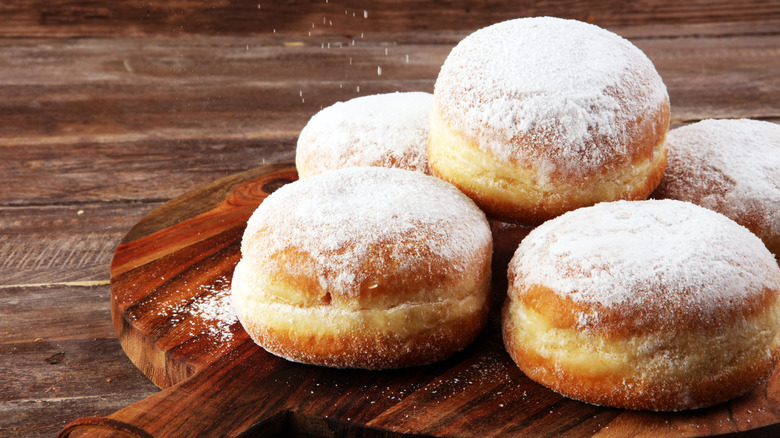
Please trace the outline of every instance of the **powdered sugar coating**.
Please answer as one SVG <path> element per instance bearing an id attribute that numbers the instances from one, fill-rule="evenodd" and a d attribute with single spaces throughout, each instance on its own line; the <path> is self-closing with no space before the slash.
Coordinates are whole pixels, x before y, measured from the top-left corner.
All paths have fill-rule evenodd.
<path id="1" fill-rule="evenodd" d="M 364 269 L 367 264 L 388 263 L 377 271 L 419 271 L 420 266 L 438 267 L 454 275 L 467 269 L 473 255 L 492 247 L 492 236 L 485 216 L 471 200 L 450 184 L 419 172 L 379 167 L 353 167 L 330 171 L 286 185 L 269 196 L 249 219 L 242 243 L 242 256 L 249 259 L 258 266 L 274 266 L 279 263 L 276 255 L 292 249 L 311 257 L 321 287 L 334 295 L 356 296 L 368 276 L 377 274 Z M 390 252 L 389 260 L 378 260 L 378 246 Z M 294 275 L 299 266 L 283 266 Z M 310 272 L 301 272 L 301 276 L 309 276 Z"/>
<path id="2" fill-rule="evenodd" d="M 539 170 L 540 175 L 586 176 L 603 168 L 630 162 L 636 151 L 631 149 L 640 132 L 653 131 L 661 139 L 666 127 L 650 126 L 652 115 L 669 103 L 666 88 L 651 62 L 637 47 L 619 36 L 593 25 L 581 22 L 548 17 L 513 19 L 484 28 L 468 36 L 453 49 L 443 65 L 435 86 L 434 105 L 455 128 L 476 141 L 483 150 L 506 162 L 531 166 Z"/>
<path id="3" fill-rule="evenodd" d="M 685 202 L 672 200 L 649 200 L 603 203 L 569 212 L 536 228 L 523 240 L 510 264 L 510 270 L 523 285 L 543 285 L 576 302 L 593 303 L 612 309 L 621 306 L 632 309 L 647 310 L 650 318 L 661 318 L 680 309 L 697 314 L 706 319 L 709 312 L 731 306 L 766 290 L 780 290 L 780 270 L 773 256 L 754 234 L 719 213 Z"/>
<path id="4" fill-rule="evenodd" d="M 426 151 L 429 128 L 429 115 L 432 102 L 432 94 L 423 92 L 397 92 L 359 97 L 327 107 L 313 116 L 301 132 L 297 143 L 296 162 L 305 177 L 328 170 L 354 166 L 371 166 L 394 167 L 428 173 L 427 155 Z"/>
<path id="5" fill-rule="evenodd" d="M 746 119 L 734 119 L 716 120 L 710 119 L 674 129 L 667 136 L 668 162 L 666 173 L 657 191 L 657 196 L 688 201 L 719 212 L 756 231 L 761 227 L 764 235 L 780 236 L 780 125 L 769 122 Z M 752 226 L 755 218 L 760 218 L 761 226 Z"/>

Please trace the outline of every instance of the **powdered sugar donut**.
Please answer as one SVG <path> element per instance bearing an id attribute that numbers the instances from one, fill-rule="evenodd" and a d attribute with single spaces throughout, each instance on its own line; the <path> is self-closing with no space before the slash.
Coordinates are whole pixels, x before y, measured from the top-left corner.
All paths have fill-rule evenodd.
<path id="1" fill-rule="evenodd" d="M 454 187 L 434 177 L 411 171 L 376 167 L 356 167 L 330 171 L 286 185 L 269 196 L 250 217 L 242 240 L 241 257 L 232 279 L 232 296 L 238 319 L 254 340 L 269 352 L 297 362 L 343 368 L 396 368 L 434 362 L 445 358 L 469 344 L 485 326 L 491 293 L 491 231 L 485 216 L 472 201 Z"/>
<path id="2" fill-rule="evenodd" d="M 723 120 L 706 120 L 671 130 L 667 139 L 668 163 L 666 173 L 653 197 L 683 200 L 720 212 L 754 232 L 776 256 L 780 258 L 780 125 L 769 122 L 746 119 L 727 119 Z"/>
<path id="3" fill-rule="evenodd" d="M 451 51 L 442 67 L 435 85 L 428 156 L 432 173 L 456 185 L 476 202 L 490 217 L 507 222 L 538 223 L 572 209 L 603 201 L 646 198 L 660 181 L 665 165 L 664 137 L 668 128 L 670 113 L 666 87 L 649 59 L 634 45 L 617 35 L 588 23 L 547 17 L 537 17 L 506 21 L 479 30 L 465 38 Z"/>
<path id="4" fill-rule="evenodd" d="M 780 268 L 762 242 L 748 230 L 719 213 L 686 202 L 671 200 L 607 202 L 569 212 L 534 229 L 521 243 L 509 266 L 509 289 L 502 316 L 504 342 L 510 355 L 528 377 L 573 399 L 601 405 L 636 409 L 679 410 L 713 405 L 745 393 L 770 377 L 780 354 L 780 300 Z"/>
<path id="5" fill-rule="evenodd" d="M 422 92 L 399 92 L 359 97 L 327 107 L 314 115 L 300 133 L 296 151 L 296 165 L 300 177 L 304 178 L 329 170 L 355 166 L 375 166 L 399 168 L 429 173 L 427 161 L 427 146 L 429 130 L 429 115 L 433 95 Z"/>

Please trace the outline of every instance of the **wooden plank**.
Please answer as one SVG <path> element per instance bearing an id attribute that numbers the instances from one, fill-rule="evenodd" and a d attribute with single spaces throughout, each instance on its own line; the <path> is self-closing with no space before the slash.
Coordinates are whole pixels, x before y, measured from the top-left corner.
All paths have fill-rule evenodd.
<path id="1" fill-rule="evenodd" d="M 414 90 L 431 91 L 441 63 L 452 46 L 445 44 L 387 46 L 371 44 L 338 48 L 259 46 L 246 51 L 246 38 L 223 38 L 189 40 L 156 39 L 82 40 L 76 42 L 28 41 L 0 47 L 0 55 L 9 61 L 0 68 L 0 114 L 6 122 L 0 128 L 0 168 L 5 178 L 0 205 L 135 200 L 162 201 L 212 180 L 268 162 L 292 159 L 298 132 L 318 109 L 341 100 L 371 93 Z M 682 46 L 679 40 L 662 38 L 636 40 L 637 45 L 647 53 L 665 79 L 672 102 L 672 126 L 706 117 L 780 118 L 780 82 L 774 72 L 780 71 L 780 34 L 727 38 L 689 38 Z M 30 60 L 45 59 L 44 68 L 30 69 Z M 170 67 L 173 58 L 186 67 Z M 168 85 L 174 72 L 176 87 Z M 84 60 L 74 67 L 72 58 Z M 130 71 L 123 65 L 129 59 Z"/>
<path id="2" fill-rule="evenodd" d="M 220 133 L 224 137 L 253 138 L 260 132 L 296 134 L 314 112 L 336 101 L 374 92 L 398 90 L 431 90 L 440 65 L 449 50 L 448 46 L 425 46 L 415 53 L 416 46 L 399 48 L 379 43 L 351 46 L 350 40 L 308 42 L 305 46 L 281 47 L 265 38 L 128 39 L 119 40 L 37 41 L 6 41 L 0 48 L 0 55 L 8 61 L 0 68 L 0 93 L 4 98 L 0 113 L 9 122 L 0 127 L 0 135 L 12 137 L 14 143 L 25 142 L 28 131 L 75 139 L 107 133 L 151 136 L 169 134 L 191 137 L 192 130 Z M 304 44 L 299 40 L 289 44 Z"/>
<path id="3" fill-rule="evenodd" d="M 1 323 L 0 330 L 1 338 L 0 345 L 13 346 L 16 350 L 20 344 L 26 344 L 27 348 L 40 350 L 57 349 L 56 345 L 66 341 L 115 337 L 109 313 L 110 291 L 107 284 L 76 286 L 55 285 L 18 287 L 6 286 L 0 288 L 0 313 Z"/>
<path id="4" fill-rule="evenodd" d="M 150 2 L 137 0 L 101 1 L 86 2 L 71 0 L 37 1 L 12 0 L 4 2 L 0 10 L 0 18 L 4 25 L 0 30 L 0 36 L 49 36 L 68 37 L 101 36 L 178 35 L 206 34 L 211 35 L 293 33 L 333 34 L 337 33 L 356 34 L 368 32 L 398 32 L 443 30 L 470 31 L 492 23 L 514 17 L 547 15 L 594 21 L 603 26 L 632 26 L 641 25 L 746 22 L 757 22 L 780 18 L 780 6 L 775 2 L 757 1 L 743 2 L 695 0 L 684 2 L 665 0 L 634 2 L 608 1 L 574 1 L 540 2 L 485 1 L 431 2 L 386 0 L 350 1 L 303 0 L 284 2 L 267 2 L 254 0 L 212 1 L 203 0 Z"/>
<path id="5" fill-rule="evenodd" d="M 0 344 L 0 351 L 4 356 L 13 359 L 15 367 L 5 366 L 1 369 L 4 383 L 2 390 L 2 400 L 24 401 L 31 394 L 40 394 L 42 398 L 59 398 L 73 396 L 100 396 L 120 391 L 138 392 L 138 387 L 145 392 L 157 392 L 157 388 L 147 384 L 140 384 L 145 379 L 139 379 L 139 371 L 126 359 L 122 361 L 114 361 L 103 357 L 119 357 L 122 352 L 116 338 L 103 338 L 91 340 L 79 339 L 60 341 L 41 341 L 33 343 Z M 26 372 L 30 367 L 35 367 L 36 373 Z"/>
<path id="6" fill-rule="evenodd" d="M 125 140 L 63 144 L 59 143 L 30 145 L 0 146 L 0 153 L 8 160 L 0 164 L 7 177 L 3 183 L 7 190 L 0 191 L 0 204 L 15 205 L 77 204 L 73 209 L 77 212 L 82 202 L 109 202 L 128 201 L 161 202 L 219 178 L 268 163 L 292 159 L 294 155 L 294 139 L 279 140 L 211 138 L 204 134 L 204 138 L 178 139 L 174 138 Z M 41 172 L 39 166 L 49 168 L 49 172 Z M 93 205 L 92 210 L 101 208 Z"/>
<path id="7" fill-rule="evenodd" d="M 130 227 L 145 214 L 159 204 L 155 203 L 103 204 L 92 203 L 55 206 L 9 207 L 0 207 L 0 255 L 0 288 L 18 285 L 107 283 L 109 276 L 109 264 L 118 243 Z M 36 184 L 45 178 L 28 178 L 28 184 Z M 68 302 L 77 307 L 75 301 Z M 28 186 L 30 195 L 35 196 Z"/>
<path id="8" fill-rule="evenodd" d="M 673 123 L 678 123 L 709 118 L 729 118 L 742 117 L 762 119 L 775 119 L 780 117 L 780 77 L 776 74 L 780 69 L 780 40 L 776 37 L 758 37 L 747 36 L 724 39 L 716 38 L 694 38 L 686 39 L 684 46 L 676 39 L 638 40 L 636 45 L 644 51 L 653 62 L 667 85 L 670 97 Z"/>
<path id="9" fill-rule="evenodd" d="M 0 386 L 0 436 L 39 437 L 53 437 L 73 418 L 108 414 L 157 393 L 159 389 L 154 385 L 129 361 L 115 338 L 101 338 L 52 342 L 0 344 L 0 378 L 4 384 Z"/>
<path id="10" fill-rule="evenodd" d="M 0 114 L 10 122 L 0 127 L 0 136 L 9 137 L 5 144 L 24 144 L 32 141 L 29 132 L 45 132 L 49 138 L 63 137 L 74 141 L 87 135 L 157 136 L 201 132 L 217 132 L 230 139 L 278 133 L 294 136 L 311 115 L 325 105 L 360 95 L 386 91 L 431 91 L 440 66 L 451 48 L 450 44 L 420 45 L 390 45 L 376 44 L 333 48 L 256 46 L 250 38 L 218 38 L 207 44 L 202 41 L 124 39 L 108 44 L 101 40 L 82 40 L 72 45 L 54 45 L 28 41 L 24 51 L 15 45 L 0 47 L 0 54 L 9 62 L 0 68 L 2 104 Z M 680 45 L 679 41 L 667 39 L 636 40 L 637 45 L 645 51 L 663 75 L 670 78 L 670 93 L 695 98 L 708 90 L 687 90 L 701 82 L 719 81 L 711 88 L 717 90 L 742 85 L 761 87 L 771 102 L 779 86 L 770 73 L 777 63 L 780 35 L 728 38 L 697 38 Z M 30 65 L 30 59 L 47 59 L 43 65 Z M 169 76 L 176 74 L 176 88 L 168 85 Z M 746 101 L 734 101 L 737 106 L 748 102 L 754 105 L 754 94 Z M 723 98 L 720 105 L 728 109 L 732 102 Z M 83 60 L 76 67 L 70 60 L 74 58 Z M 733 94 L 728 98 L 741 99 L 741 95 Z M 145 46 L 156 46 L 158 50 L 147 50 Z M 31 102 L 29 95 L 39 95 Z"/>
<path id="11" fill-rule="evenodd" d="M 159 391 L 127 358 L 114 334 L 107 305 L 110 291 L 108 285 L 94 286 L 60 286 L 0 287 L 0 382 L 0 436 L 52 437 L 68 422 L 77 417 L 108 414 Z"/>

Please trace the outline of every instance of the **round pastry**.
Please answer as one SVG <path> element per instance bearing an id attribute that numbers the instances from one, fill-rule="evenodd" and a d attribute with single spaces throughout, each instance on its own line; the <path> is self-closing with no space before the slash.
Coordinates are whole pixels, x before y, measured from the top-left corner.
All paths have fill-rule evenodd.
<path id="1" fill-rule="evenodd" d="M 747 392 L 771 377 L 780 353 L 780 300 L 780 270 L 772 255 L 755 235 L 721 214 L 686 202 L 670 200 L 606 202 L 573 211 L 540 225 L 523 240 L 509 265 L 509 290 L 502 312 L 503 339 L 508 353 L 528 377 L 568 397 L 593 404 L 635 409 L 662 410 L 682 410 L 714 405 Z"/>
<path id="2" fill-rule="evenodd" d="M 664 138 L 668 128 L 670 112 L 666 88 L 651 62 L 638 48 L 619 36 L 593 25 L 577 21 L 537 16 L 506 21 L 479 30 L 462 40 L 446 58 L 435 84 L 428 153 L 429 165 L 433 174 L 457 186 L 474 200 L 492 218 L 504 221 L 537 224 L 566 211 L 604 201 L 645 199 L 661 180 L 665 164 Z"/>
<path id="3" fill-rule="evenodd" d="M 296 151 L 296 166 L 301 179 L 329 170 L 357 166 L 373 166 L 398 168 L 429 173 L 427 158 L 427 145 L 429 129 L 429 116 L 432 100 L 432 94 L 421 92 L 399 92 L 359 97 L 327 107 L 314 115 L 300 133 Z"/>
<path id="4" fill-rule="evenodd" d="M 271 353 L 292 361 L 339 368 L 385 369 L 425 364 L 445 359 L 470 344 L 486 324 L 492 291 L 490 266 L 492 246 L 490 227 L 484 215 L 473 202 L 454 187 L 434 177 L 417 172 L 379 167 L 355 167 L 330 171 L 286 185 L 267 197 L 249 219 L 241 245 L 242 258 L 235 269 L 232 284 L 232 299 L 239 320 L 255 342 Z"/>
<path id="5" fill-rule="evenodd" d="M 754 232 L 776 256 L 780 258 L 780 125 L 769 122 L 746 119 L 727 119 L 723 120 L 707 120 L 670 130 L 667 141 L 668 165 L 664 176 L 653 197 L 683 200 L 720 212 Z"/>

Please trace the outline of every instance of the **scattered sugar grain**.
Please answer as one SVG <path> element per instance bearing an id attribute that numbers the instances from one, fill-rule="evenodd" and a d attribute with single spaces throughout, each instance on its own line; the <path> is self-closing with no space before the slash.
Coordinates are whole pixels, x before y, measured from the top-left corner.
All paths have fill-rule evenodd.
<path id="1" fill-rule="evenodd" d="M 160 307 L 157 313 L 160 316 L 166 317 L 169 322 L 176 325 L 187 321 L 190 325 L 189 335 L 194 336 L 207 336 L 215 342 L 223 342 L 232 339 L 233 335 L 231 326 L 237 322 L 237 318 L 233 310 L 230 300 L 230 283 L 224 276 L 215 280 L 213 285 L 200 285 L 195 296 L 187 299 L 177 304 L 172 304 L 165 307 Z"/>

